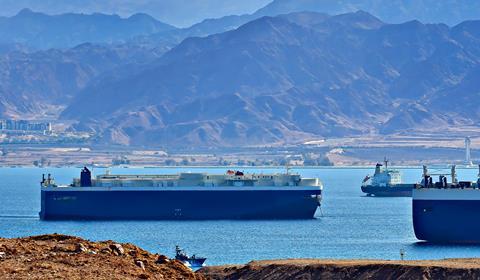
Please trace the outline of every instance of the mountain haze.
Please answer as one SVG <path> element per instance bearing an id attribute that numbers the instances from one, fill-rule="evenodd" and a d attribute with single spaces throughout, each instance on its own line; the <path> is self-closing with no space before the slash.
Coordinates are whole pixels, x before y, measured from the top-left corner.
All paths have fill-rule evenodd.
<path id="1" fill-rule="evenodd" d="M 137 14 L 133 15 L 128 18 L 122 18 L 116 15 L 94 14 L 89 15 L 72 13 L 57 15 L 47 15 L 42 13 L 34 12 L 28 9 L 23 9 L 16 16 L 0 18 L 0 43 L 9 44 L 14 43 L 27 45 L 27 46 L 40 49 L 55 48 L 65 48 L 72 47 L 86 42 L 93 43 L 113 43 L 124 42 L 137 36 L 155 33 L 175 29 L 174 27 L 158 21 L 146 14 Z"/>
<path id="2" fill-rule="evenodd" d="M 264 16 L 276 16 L 289 13 L 310 11 L 334 15 L 362 10 L 378 17 L 384 21 L 390 23 L 403 23 L 407 21 L 418 20 L 424 23 L 445 23 L 449 25 L 454 25 L 467 20 L 478 19 L 480 12 L 480 2 L 473 0 L 447 0 L 443 1 L 427 0 L 410 1 L 396 0 L 319 0 L 274 0 L 271 3 L 251 14 L 237 15 L 229 15 L 217 18 L 206 19 L 187 28 L 176 29 L 158 33 L 141 36 L 132 40 L 132 42 L 146 44 L 153 46 L 160 45 L 168 47 L 172 47 L 188 37 L 202 37 L 235 29 L 244 24 Z"/>
<path id="3" fill-rule="evenodd" d="M 208 18 L 216 18 L 228 15 L 237 15 L 251 13 L 269 3 L 272 0 L 162 0 L 61 0 L 2 0 L 2 9 L 0 9 L 0 16 L 10 16 L 16 14 L 20 9 L 27 8 L 47 14 L 59 14 L 71 12 L 89 14 L 96 13 L 113 14 L 117 14 L 123 17 L 128 17 L 137 13 L 146 13 L 164 22 L 184 28 L 192 25 Z"/>
<path id="4" fill-rule="evenodd" d="M 467 20 L 479 19 L 480 11 L 480 2 L 475 0 L 417 0 L 413 1 L 397 0 L 274 0 L 269 4 L 255 13 L 256 16 L 274 16 L 294 12 L 313 11 L 331 14 L 337 14 L 353 12 L 360 10 L 366 11 L 389 23 L 402 23 L 407 21 L 416 20 L 426 23 L 445 23 L 449 25 L 455 25 Z"/>

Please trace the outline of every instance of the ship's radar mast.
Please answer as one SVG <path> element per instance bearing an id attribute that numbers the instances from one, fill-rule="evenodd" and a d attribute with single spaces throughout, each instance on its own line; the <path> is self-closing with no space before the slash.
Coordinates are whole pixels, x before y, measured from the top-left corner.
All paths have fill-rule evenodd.
<path id="1" fill-rule="evenodd" d="M 428 176 L 428 169 L 426 165 L 423 165 L 423 174 L 424 178 L 426 176 Z"/>
<path id="2" fill-rule="evenodd" d="M 471 141 L 470 137 L 466 137 L 465 140 L 465 164 L 471 166 L 473 164 L 471 158 Z"/>
<path id="3" fill-rule="evenodd" d="M 451 179 L 453 184 L 457 184 L 458 183 L 456 173 L 456 165 L 452 165 L 451 170 Z"/>

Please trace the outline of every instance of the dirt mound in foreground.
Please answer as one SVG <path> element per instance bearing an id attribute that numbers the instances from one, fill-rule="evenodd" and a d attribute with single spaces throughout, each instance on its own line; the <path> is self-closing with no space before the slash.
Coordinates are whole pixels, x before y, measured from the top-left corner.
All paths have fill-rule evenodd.
<path id="1" fill-rule="evenodd" d="M 170 260 L 165 256 L 150 253 L 131 244 L 120 244 L 112 241 L 94 242 L 71 236 L 54 234 L 12 239 L 0 239 L 0 279 L 7 279 L 206 279 L 201 275 L 197 275 L 178 261 Z"/>
<path id="2" fill-rule="evenodd" d="M 268 279 L 283 280 L 300 279 L 304 280 L 313 279 L 370 279 L 368 280 L 404 279 L 480 279 L 480 259 L 447 259 L 436 261 L 392 261 L 370 260 L 281 260 L 250 262 L 249 264 L 237 266 L 220 266 L 203 268 L 198 272 L 212 279 L 224 280 L 259 279 Z"/>

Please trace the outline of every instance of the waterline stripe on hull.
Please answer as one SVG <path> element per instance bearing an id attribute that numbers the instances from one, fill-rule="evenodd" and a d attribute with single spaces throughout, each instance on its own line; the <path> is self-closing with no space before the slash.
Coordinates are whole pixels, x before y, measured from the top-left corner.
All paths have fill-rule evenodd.
<path id="1" fill-rule="evenodd" d="M 402 197 L 408 197 L 412 196 L 413 184 L 403 184 L 393 187 L 380 187 L 368 185 L 366 186 L 362 186 L 361 188 L 363 193 L 371 194 L 377 196 L 381 196 Z"/>
<path id="2" fill-rule="evenodd" d="M 46 187 L 41 189 L 41 191 L 53 192 L 72 191 L 92 192 L 97 191 L 165 191 L 180 191 L 178 192 L 187 191 L 314 191 L 321 190 L 321 187 L 315 186 L 304 186 L 282 187 L 262 187 L 258 186 L 250 187 L 228 187 L 230 186 L 223 187 L 217 186 L 211 187 L 213 186 L 206 187 L 202 186 L 194 187 L 184 187 L 180 186 L 174 187 L 129 187 L 124 187 Z"/>

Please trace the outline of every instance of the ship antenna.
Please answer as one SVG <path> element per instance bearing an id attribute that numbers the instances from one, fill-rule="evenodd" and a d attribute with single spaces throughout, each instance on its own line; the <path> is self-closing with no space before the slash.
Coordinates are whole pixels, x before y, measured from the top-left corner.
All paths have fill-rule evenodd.
<path id="1" fill-rule="evenodd" d="M 456 165 L 452 165 L 451 170 L 452 184 L 456 184 L 457 182 L 456 169 Z"/>

